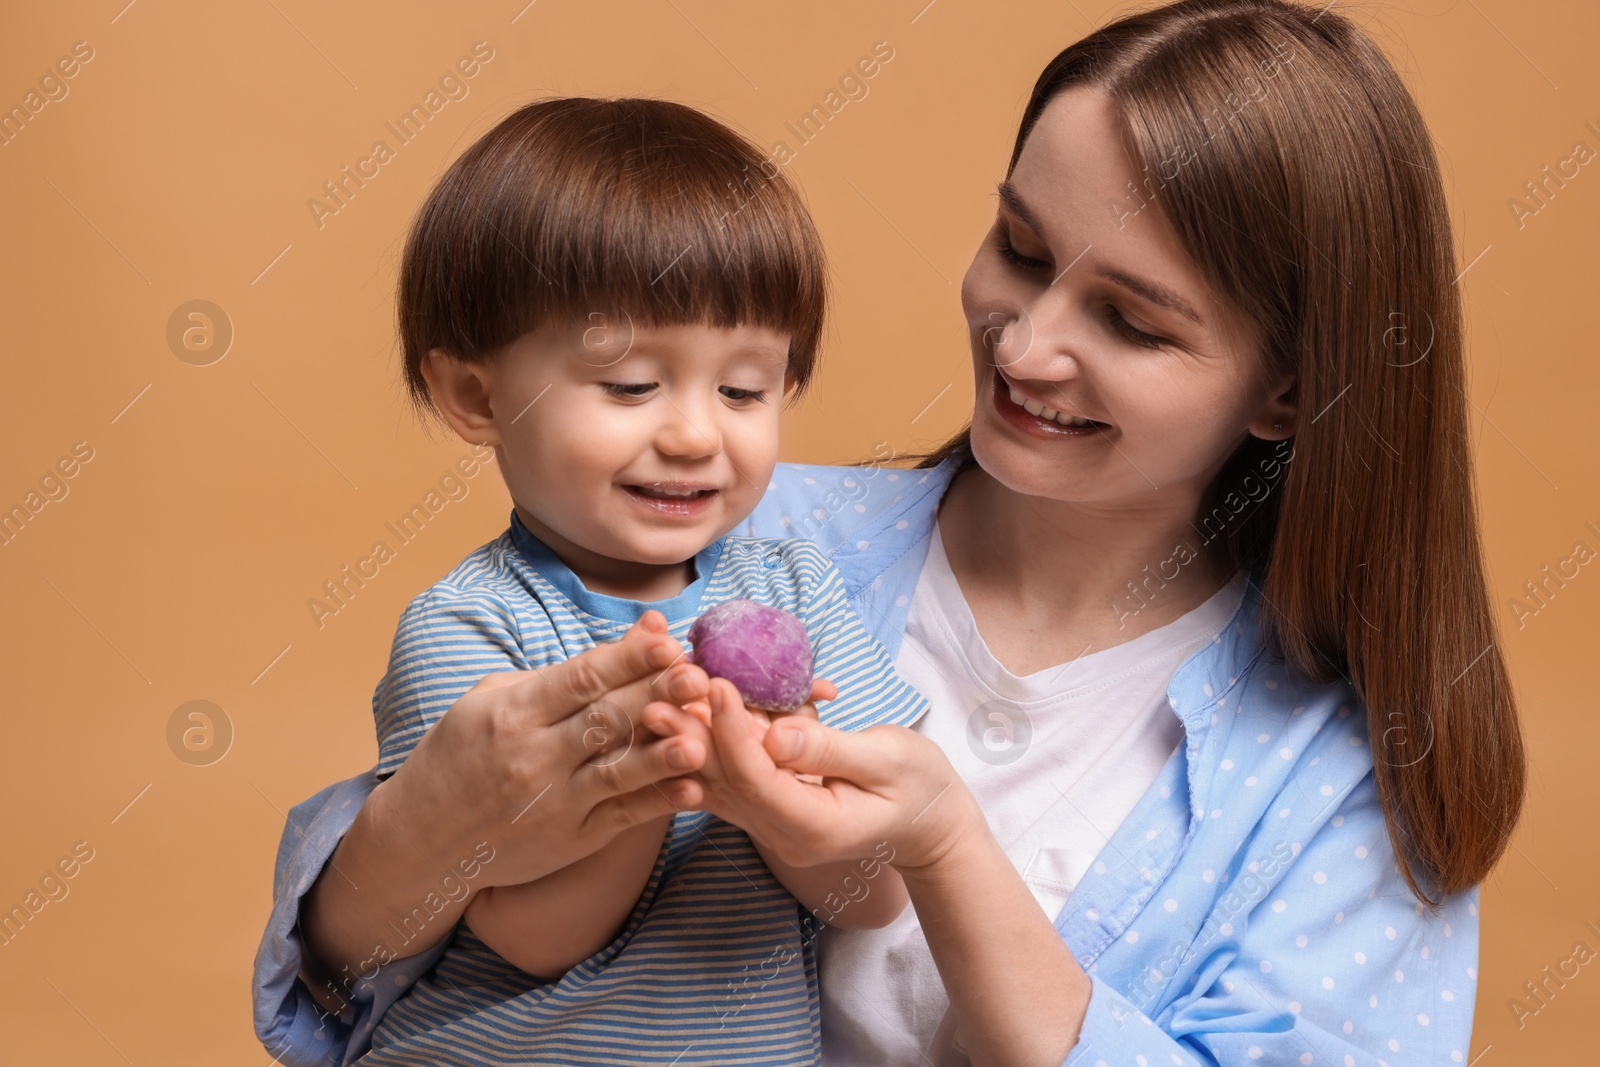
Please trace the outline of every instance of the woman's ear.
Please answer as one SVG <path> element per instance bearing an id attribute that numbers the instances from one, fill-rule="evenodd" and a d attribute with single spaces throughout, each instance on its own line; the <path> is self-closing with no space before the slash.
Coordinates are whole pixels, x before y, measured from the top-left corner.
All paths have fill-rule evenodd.
<path id="1" fill-rule="evenodd" d="M 488 367 L 486 363 L 469 363 L 455 359 L 442 348 L 430 349 L 422 360 L 420 370 L 428 385 L 434 404 L 446 420 L 465 441 L 476 445 L 497 446 L 500 442 L 491 407 Z"/>
<path id="2" fill-rule="evenodd" d="M 1295 435 L 1298 409 L 1297 377 L 1292 372 L 1280 378 L 1269 391 L 1267 399 L 1247 428 L 1250 434 L 1263 440 L 1282 440 Z"/>

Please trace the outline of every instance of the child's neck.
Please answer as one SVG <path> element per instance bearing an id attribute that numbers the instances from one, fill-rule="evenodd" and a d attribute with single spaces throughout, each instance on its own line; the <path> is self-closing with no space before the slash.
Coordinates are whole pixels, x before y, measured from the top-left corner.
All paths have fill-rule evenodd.
<path id="1" fill-rule="evenodd" d="M 693 559 L 671 564 L 653 564 L 614 559 L 594 552 L 563 537 L 540 522 L 518 505 L 516 511 L 524 526 L 571 569 L 583 587 L 591 592 L 634 601 L 651 602 L 668 599 L 681 593 L 695 578 Z"/>

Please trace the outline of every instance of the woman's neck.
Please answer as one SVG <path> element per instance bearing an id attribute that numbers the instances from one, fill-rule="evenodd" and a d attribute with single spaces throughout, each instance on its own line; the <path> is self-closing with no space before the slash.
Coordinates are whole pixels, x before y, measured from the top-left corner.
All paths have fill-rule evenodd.
<path id="1" fill-rule="evenodd" d="M 939 530 L 952 569 L 991 653 L 1014 674 L 1024 675 L 1129 641 L 1179 618 L 1217 592 L 1226 580 L 1190 525 L 1199 501 L 1176 501 L 1162 510 L 1117 511 L 1026 496 L 1012 491 L 975 466 L 957 475 L 940 505 Z"/>

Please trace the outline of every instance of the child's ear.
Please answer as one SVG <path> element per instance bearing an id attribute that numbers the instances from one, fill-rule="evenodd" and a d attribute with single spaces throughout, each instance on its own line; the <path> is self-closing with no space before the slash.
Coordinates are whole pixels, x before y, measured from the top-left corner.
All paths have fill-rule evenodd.
<path id="1" fill-rule="evenodd" d="M 433 401 L 444 418 L 463 439 L 472 444 L 494 446 L 500 443 L 490 401 L 490 384 L 487 364 L 461 362 L 440 347 L 429 351 L 421 362 L 420 370 L 428 384 Z"/>

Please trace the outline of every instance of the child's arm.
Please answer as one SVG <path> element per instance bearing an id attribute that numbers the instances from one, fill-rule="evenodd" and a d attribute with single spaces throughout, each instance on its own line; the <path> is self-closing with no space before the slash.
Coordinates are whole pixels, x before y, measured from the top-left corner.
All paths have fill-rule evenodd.
<path id="1" fill-rule="evenodd" d="M 481 889 L 467 906 L 463 921 L 495 952 L 526 973 L 552 981 L 611 943 L 621 930 L 646 885 L 672 818 L 669 814 L 624 831 L 597 852 L 533 882 Z"/>

